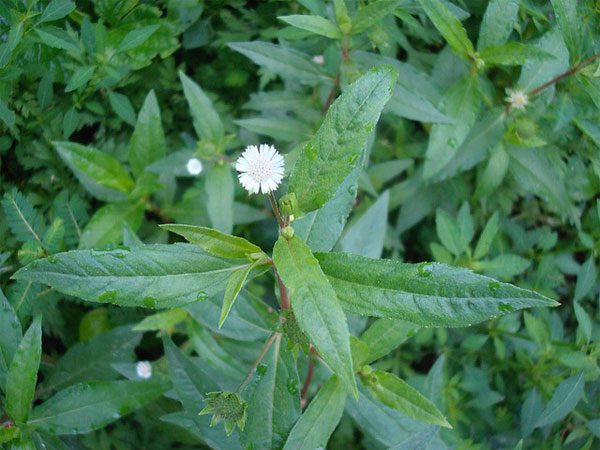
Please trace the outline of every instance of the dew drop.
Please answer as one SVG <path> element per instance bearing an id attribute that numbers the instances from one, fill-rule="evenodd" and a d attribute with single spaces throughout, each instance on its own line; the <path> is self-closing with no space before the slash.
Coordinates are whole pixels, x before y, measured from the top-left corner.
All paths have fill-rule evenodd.
<path id="1" fill-rule="evenodd" d="M 57 262 L 57 259 L 55 255 L 50 255 L 49 257 L 48 255 L 47 261 L 52 264 L 53 264 Z"/>
<path id="2" fill-rule="evenodd" d="M 488 285 L 489 289 L 494 292 L 494 291 L 498 290 L 500 286 L 500 282 L 496 281 L 490 281 Z"/>
<path id="3" fill-rule="evenodd" d="M 157 302 L 155 298 L 151 297 L 145 297 L 143 300 L 144 307 L 145 306 L 149 308 L 155 308 Z"/>
<path id="4" fill-rule="evenodd" d="M 417 271 L 419 276 L 422 277 L 427 277 L 431 275 L 432 266 L 429 262 L 424 262 L 419 264 Z"/>
<path id="5" fill-rule="evenodd" d="M 267 365 L 263 364 L 259 364 L 256 369 L 257 375 L 259 378 L 263 376 L 267 371 Z"/>
<path id="6" fill-rule="evenodd" d="M 198 292 L 196 300 L 200 302 L 206 301 L 208 297 L 207 293 L 203 291 L 199 291 L 201 292 Z"/>
<path id="7" fill-rule="evenodd" d="M 510 312 L 514 311 L 514 310 L 513 306 L 507 303 L 500 303 L 498 307 L 499 310 L 503 312 Z"/>
<path id="8" fill-rule="evenodd" d="M 449 139 L 448 139 L 447 143 L 451 148 L 456 149 L 458 147 L 458 143 L 456 139 L 455 138 L 451 138 Z"/>
<path id="9" fill-rule="evenodd" d="M 116 299 L 117 293 L 113 290 L 108 290 L 110 291 L 106 291 L 99 295 L 98 299 L 98 302 L 105 303 L 112 302 Z"/>
<path id="10" fill-rule="evenodd" d="M 308 143 L 305 150 L 307 156 L 310 160 L 314 160 L 317 156 L 317 149 L 315 145 L 311 143 Z"/>
<path id="11" fill-rule="evenodd" d="M 291 378 L 287 380 L 287 389 L 290 394 L 295 394 L 298 392 L 298 388 L 296 380 L 295 380 Z"/>

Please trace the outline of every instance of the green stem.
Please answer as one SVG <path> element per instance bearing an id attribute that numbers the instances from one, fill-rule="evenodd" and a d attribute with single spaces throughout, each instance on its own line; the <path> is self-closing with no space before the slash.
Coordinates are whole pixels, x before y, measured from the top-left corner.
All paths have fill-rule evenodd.
<path id="1" fill-rule="evenodd" d="M 246 386 L 251 379 L 253 375 L 255 370 L 262 360 L 275 340 L 279 338 L 282 335 L 278 332 L 273 333 L 265 343 L 259 355 L 252 365 L 246 376 L 237 389 L 237 393 L 240 393 Z"/>

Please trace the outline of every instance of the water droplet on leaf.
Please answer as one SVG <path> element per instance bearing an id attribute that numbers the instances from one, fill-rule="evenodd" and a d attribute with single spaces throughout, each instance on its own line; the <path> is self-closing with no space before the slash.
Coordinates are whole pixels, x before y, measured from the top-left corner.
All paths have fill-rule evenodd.
<path id="1" fill-rule="evenodd" d="M 108 290 L 110 291 L 106 291 L 99 295 L 99 296 L 97 300 L 102 303 L 113 302 L 115 299 L 117 295 L 116 291 L 112 290 Z"/>
<path id="2" fill-rule="evenodd" d="M 496 281 L 493 281 L 489 283 L 488 286 L 491 291 L 496 291 L 500 286 L 500 282 Z"/>
<path id="3" fill-rule="evenodd" d="M 417 271 L 419 276 L 422 277 L 427 277 L 431 275 L 432 266 L 431 263 L 425 262 L 419 264 Z"/>

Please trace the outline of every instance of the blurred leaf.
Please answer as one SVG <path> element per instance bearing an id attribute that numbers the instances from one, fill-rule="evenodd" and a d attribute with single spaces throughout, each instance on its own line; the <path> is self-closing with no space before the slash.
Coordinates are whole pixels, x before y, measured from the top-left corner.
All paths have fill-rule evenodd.
<path id="1" fill-rule="evenodd" d="M 135 29 L 127 33 L 117 47 L 115 52 L 124 52 L 135 48 L 141 45 L 148 40 L 150 36 L 156 32 L 161 25 L 155 24 L 153 25 L 144 26 Z"/>
<path id="2" fill-rule="evenodd" d="M 194 128 L 199 138 L 211 140 L 215 142 L 220 142 L 224 136 L 224 128 L 220 118 L 211 101 L 201 88 L 192 80 L 182 72 L 178 72 L 180 77 L 186 99 L 189 105 L 191 114 L 193 119 Z"/>
<path id="3" fill-rule="evenodd" d="M 0 329 L 3 331 L 0 334 L 0 388 L 5 392 L 6 379 L 11 362 L 20 342 L 22 338 L 22 328 L 17 316 L 12 306 L 8 301 L 0 288 L 0 311 L 3 311 L 0 315 Z"/>
<path id="4" fill-rule="evenodd" d="M 95 66 L 84 66 L 77 69 L 73 74 L 69 80 L 65 88 L 65 93 L 71 92 L 87 85 L 87 84 L 91 79 L 93 75 L 95 70 Z"/>
<path id="5" fill-rule="evenodd" d="M 381 358 L 390 353 L 416 333 L 420 329 L 415 324 L 396 319 L 377 319 L 361 336 L 361 340 L 369 347 L 369 358 L 362 363 L 368 364 Z"/>
<path id="6" fill-rule="evenodd" d="M 338 39 L 342 37 L 342 33 L 336 25 L 327 19 L 319 16 L 309 15 L 291 15 L 287 16 L 280 16 L 277 18 L 297 28 L 304 30 L 333 39 Z"/>
<path id="7" fill-rule="evenodd" d="M 592 289 L 596 281 L 597 277 L 597 271 L 594 260 L 594 256 L 590 256 L 586 262 L 582 265 L 577 277 L 577 282 L 575 286 L 575 290 L 573 296 L 573 302 L 577 302 L 588 295 Z"/>
<path id="8" fill-rule="evenodd" d="M 569 378 L 560 383 L 556 389 L 550 400 L 538 418 L 535 427 L 537 428 L 552 424 L 562 419 L 575 408 L 583 394 L 585 383 L 583 373 Z"/>
<path id="9" fill-rule="evenodd" d="M 228 234 L 232 232 L 233 228 L 234 183 L 230 165 L 226 164 L 213 166 L 207 173 L 205 189 L 207 197 L 207 209 L 208 215 L 214 228 L 223 233 Z"/>
<path id="10" fill-rule="evenodd" d="M 52 0 L 46 7 L 38 20 L 38 23 L 42 23 L 47 22 L 58 20 L 68 15 L 74 10 L 76 6 L 74 2 L 69 0 Z"/>
<path id="11" fill-rule="evenodd" d="M 402 0 L 375 0 L 365 5 L 361 5 L 358 9 L 358 11 L 352 19 L 352 23 L 351 31 L 353 35 L 364 31 L 380 23 L 385 16 L 394 12 L 399 6 Z"/>
<path id="12" fill-rule="evenodd" d="M 474 53 L 473 45 L 467 35 L 466 31 L 460 22 L 448 9 L 443 3 L 437 0 L 418 0 L 426 14 L 450 46 L 456 53 L 464 58 L 471 57 Z"/>
<path id="13" fill-rule="evenodd" d="M 113 110 L 119 117 L 130 125 L 135 126 L 136 122 L 136 115 L 132 105 L 127 96 L 113 91 L 108 91 L 109 99 L 111 106 Z"/>
<path id="14" fill-rule="evenodd" d="M 124 226 L 128 225 L 133 229 L 138 229 L 142 222 L 144 211 L 144 204 L 139 201 L 132 201 L 130 202 L 108 204 L 98 209 L 82 231 L 79 248 L 89 248 L 96 247 L 108 244 L 116 244 L 122 241 L 123 232 Z"/>
<path id="15" fill-rule="evenodd" d="M 500 46 L 506 43 L 512 32 L 516 24 L 517 17 L 519 10 L 519 2 L 516 0 L 492 0 L 488 2 L 481 24 L 477 48 L 481 51 L 489 47 Z"/>

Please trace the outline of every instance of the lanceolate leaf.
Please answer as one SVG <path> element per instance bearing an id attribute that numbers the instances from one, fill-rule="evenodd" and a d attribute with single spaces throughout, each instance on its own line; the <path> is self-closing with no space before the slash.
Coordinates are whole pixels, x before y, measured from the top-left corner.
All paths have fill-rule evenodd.
<path id="1" fill-rule="evenodd" d="M 330 436 L 333 432 L 341 418 L 346 400 L 346 391 L 336 376 L 332 376 L 319 390 L 316 396 L 311 402 L 306 410 L 294 426 L 282 450 L 313 450 L 319 448 L 324 448 Z"/>
<path id="2" fill-rule="evenodd" d="M 41 316 L 37 316 L 23 337 L 17 348 L 9 368 L 6 384 L 6 411 L 13 421 L 20 422 L 24 422 L 28 419 L 29 412 L 34 395 L 37 379 L 37 374 L 40 362 L 42 346 Z"/>
<path id="3" fill-rule="evenodd" d="M 129 160 L 133 173 L 137 176 L 150 164 L 164 157 L 166 152 L 166 147 L 165 138 L 162 126 L 160 110 L 156 96 L 152 89 L 148 94 L 138 115 L 134 131 L 129 146 Z"/>
<path id="4" fill-rule="evenodd" d="M 227 165 L 216 165 L 209 170 L 207 174 L 205 187 L 207 198 L 207 209 L 208 215 L 214 228 L 224 233 L 231 233 L 233 226 L 234 183 L 231 168 Z"/>
<path id="5" fill-rule="evenodd" d="M 108 204 L 98 209 L 83 230 L 79 244 L 79 248 L 88 248 L 111 244 L 115 244 L 121 242 L 123 235 L 123 230 L 126 224 L 134 230 L 137 230 L 141 224 L 144 213 L 144 202 L 140 200 Z"/>
<path id="6" fill-rule="evenodd" d="M 45 229 L 43 218 L 31 205 L 27 199 L 16 189 L 12 189 L 11 191 L 4 194 L 2 201 L 2 205 L 8 225 L 13 233 L 20 242 L 34 241 L 43 247 L 42 239 Z"/>
<path id="7" fill-rule="evenodd" d="M 576 407 L 584 392 L 584 386 L 585 382 L 583 373 L 578 374 L 565 380 L 556 388 L 555 392 L 536 422 L 535 427 L 542 427 L 556 422 L 562 419 Z"/>
<path id="8" fill-rule="evenodd" d="M 342 37 L 342 34 L 338 27 L 329 20 L 320 16 L 306 15 L 290 15 L 288 16 L 280 16 L 279 19 L 295 27 L 320 35 L 334 39 L 338 39 Z"/>
<path id="9" fill-rule="evenodd" d="M 192 80 L 182 72 L 179 73 L 185 96 L 189 105 L 193 120 L 194 128 L 199 138 L 211 140 L 218 144 L 224 136 L 224 128 L 220 118 L 211 101 L 201 88 Z"/>
<path id="10" fill-rule="evenodd" d="M 60 392 L 33 410 L 28 425 L 44 431 L 59 435 L 84 433 L 101 428 L 162 395 L 168 387 L 163 383 L 151 380 L 147 381 L 120 381 L 83 383 L 74 385 Z"/>
<path id="11" fill-rule="evenodd" d="M 362 334 L 360 339 L 369 347 L 369 358 L 362 362 L 368 364 L 387 355 L 412 336 L 419 330 L 418 326 L 412 323 L 396 319 L 378 319 Z"/>
<path id="12" fill-rule="evenodd" d="M 496 46 L 504 44 L 508 39 L 514 27 L 519 9 L 519 4 L 518 0 L 491 0 L 488 4 L 481 25 L 477 46 L 479 51 L 483 50 L 488 47 Z"/>
<path id="13" fill-rule="evenodd" d="M 255 261 L 255 262 L 244 267 L 238 269 L 232 273 L 227 283 L 225 291 L 221 313 L 219 321 L 219 327 L 222 326 L 240 292 L 244 285 L 251 270 L 260 265 L 265 265 L 267 260 L 266 257 L 264 259 Z"/>
<path id="14" fill-rule="evenodd" d="M 333 103 L 317 133 L 304 149 L 295 164 L 290 177 L 289 192 L 296 194 L 300 211 L 306 213 L 323 206 L 333 195 L 355 166 L 369 135 L 374 128 L 385 105 L 392 95 L 397 74 L 390 66 L 380 66 L 368 72 L 356 81 Z"/>
<path id="15" fill-rule="evenodd" d="M 462 327 L 476 323 L 523 308 L 532 307 L 557 306 L 558 303 L 540 294 L 473 273 L 465 269 L 452 267 L 437 263 L 408 264 L 392 260 L 377 260 L 353 255 L 336 253 L 320 253 L 316 255 L 323 271 L 327 276 L 345 310 L 356 314 L 404 320 L 426 326 Z"/>
<path id="16" fill-rule="evenodd" d="M 210 228 L 179 224 L 166 224 L 161 226 L 162 228 L 184 237 L 189 242 L 198 245 L 206 251 L 216 256 L 227 258 L 245 258 L 249 255 L 255 253 L 262 253 L 261 248 L 243 238 L 222 233 L 216 230 Z"/>
<path id="17" fill-rule="evenodd" d="M 105 251 L 80 250 L 57 254 L 45 259 L 36 261 L 18 271 L 12 278 L 33 281 L 47 284 L 60 292 L 94 302 L 113 303 L 122 306 L 135 306 L 153 308 L 171 308 L 201 300 L 224 289 L 228 278 L 231 273 L 249 262 L 242 260 L 227 260 L 210 255 L 194 245 L 185 244 L 161 245 L 157 244 L 129 249 L 125 248 Z"/>
<path id="18" fill-rule="evenodd" d="M 291 239 L 280 237 L 274 246 L 273 259 L 279 273 L 288 291 L 293 311 L 301 328 L 308 336 L 322 358 L 340 378 L 348 390 L 354 393 L 357 391 L 349 342 L 349 331 L 345 316 L 336 295 L 319 266 L 317 261 L 306 244 L 298 236 Z"/>
<path id="19" fill-rule="evenodd" d="M 470 56 L 474 53 L 473 45 L 468 37 L 465 29 L 460 22 L 440 0 L 419 0 L 423 9 L 438 30 L 454 51 L 461 56 L 466 58 Z"/>
<path id="20" fill-rule="evenodd" d="M 12 360 L 22 336 L 22 331 L 20 322 L 12 306 L 8 301 L 0 288 L 0 330 L 3 330 L 0 334 L 0 388 L 4 389 L 7 374 Z"/>

